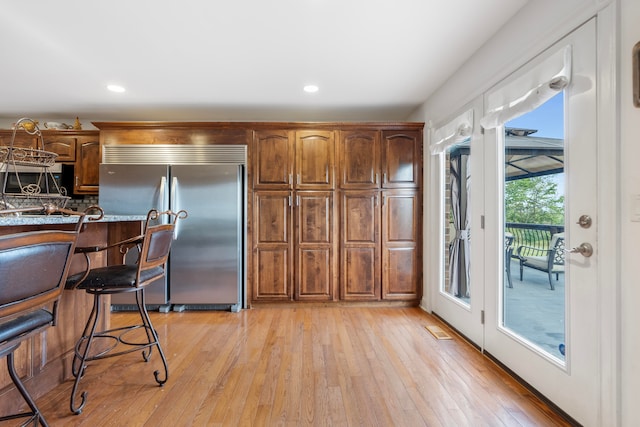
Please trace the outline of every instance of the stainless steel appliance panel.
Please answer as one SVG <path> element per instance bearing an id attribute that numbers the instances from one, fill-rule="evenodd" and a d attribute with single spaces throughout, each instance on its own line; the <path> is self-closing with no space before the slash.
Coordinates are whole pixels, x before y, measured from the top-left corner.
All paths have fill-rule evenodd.
<path id="1" fill-rule="evenodd" d="M 170 259 L 170 300 L 172 304 L 196 305 L 207 304 L 223 304 L 240 305 L 242 296 L 241 285 L 242 214 L 243 198 L 242 191 L 243 167 L 236 165 L 220 164 L 222 165 L 172 165 L 170 170 L 171 182 L 171 208 L 175 211 L 185 209 L 188 213 L 188 218 L 179 222 L 176 230 L 177 238 L 173 243 Z"/>
<path id="2" fill-rule="evenodd" d="M 101 164 L 100 169 L 99 205 L 104 209 L 106 214 L 121 215 L 145 215 L 149 210 L 154 208 L 162 211 L 169 208 L 169 188 L 168 184 L 169 170 L 167 165 Z M 150 285 L 145 292 L 147 305 L 163 305 L 168 303 L 168 292 L 167 279 L 165 278 Z M 132 294 L 112 295 L 112 304 L 134 304 L 135 300 Z M 132 254 L 131 258 L 135 258 L 136 254 Z"/>

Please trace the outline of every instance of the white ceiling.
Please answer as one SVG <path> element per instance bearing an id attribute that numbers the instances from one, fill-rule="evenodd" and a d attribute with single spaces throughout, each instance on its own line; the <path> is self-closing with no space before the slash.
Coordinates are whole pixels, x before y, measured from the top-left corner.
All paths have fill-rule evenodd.
<path id="1" fill-rule="evenodd" d="M 0 118 L 24 117 L 72 120 L 77 116 L 101 120 L 262 120 L 303 121 L 403 120 L 528 1 L 526 0 L 122 0 L 98 1 L 74 0 L 3 0 L 0 15 L 0 51 L 3 57 L 0 78 Z M 111 82 L 127 87 L 126 93 L 110 93 L 104 87 Z M 321 89 L 313 95 L 302 91 L 304 84 L 317 84 Z"/>

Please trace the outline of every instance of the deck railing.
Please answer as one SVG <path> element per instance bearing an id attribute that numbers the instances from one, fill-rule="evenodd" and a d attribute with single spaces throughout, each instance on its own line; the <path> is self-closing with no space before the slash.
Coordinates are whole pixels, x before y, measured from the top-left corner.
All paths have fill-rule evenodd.
<path id="1" fill-rule="evenodd" d="M 551 238 L 554 234 L 564 232 L 564 226 L 560 225 L 533 224 L 515 223 L 506 223 L 505 231 L 513 234 L 514 238 L 512 246 L 514 249 L 512 257 L 515 257 L 516 253 L 515 249 L 516 249 L 520 246 L 529 246 L 541 249 L 549 249 Z M 521 254 L 526 256 L 527 254 L 526 250 Z"/>

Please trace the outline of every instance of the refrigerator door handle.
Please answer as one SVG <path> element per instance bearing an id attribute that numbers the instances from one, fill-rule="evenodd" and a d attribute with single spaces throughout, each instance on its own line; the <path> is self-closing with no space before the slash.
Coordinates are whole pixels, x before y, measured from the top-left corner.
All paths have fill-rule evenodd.
<path id="1" fill-rule="evenodd" d="M 158 206 L 160 206 L 160 210 L 162 211 L 166 210 L 165 203 L 166 182 L 166 177 L 162 176 L 160 180 L 159 195 L 159 201 Z"/>
<path id="2" fill-rule="evenodd" d="M 178 181 L 177 177 L 173 177 L 172 182 L 170 195 L 171 195 L 170 205 L 171 209 L 175 212 L 180 211 L 177 205 L 178 195 Z M 180 227 L 180 221 L 178 221 L 175 226 L 174 233 L 174 241 L 178 238 Z"/>

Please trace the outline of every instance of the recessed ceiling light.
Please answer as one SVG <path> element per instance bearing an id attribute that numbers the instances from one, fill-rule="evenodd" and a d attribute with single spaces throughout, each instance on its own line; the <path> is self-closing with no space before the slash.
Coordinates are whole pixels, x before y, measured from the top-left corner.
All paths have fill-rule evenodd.
<path id="1" fill-rule="evenodd" d="M 111 84 L 107 86 L 107 89 L 112 92 L 121 93 L 125 92 L 125 88 L 119 85 Z"/>
<path id="2" fill-rule="evenodd" d="M 305 85 L 303 89 L 304 91 L 310 93 L 314 93 L 318 91 L 319 89 L 319 87 L 315 85 Z"/>

